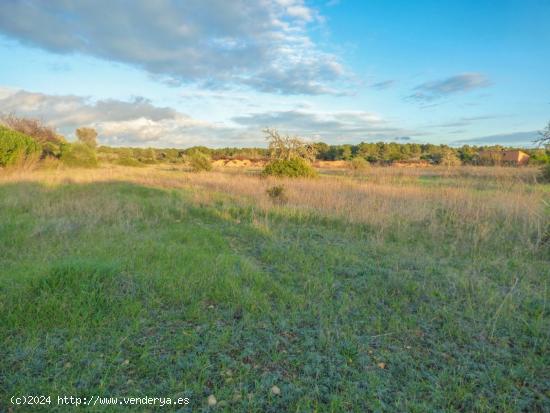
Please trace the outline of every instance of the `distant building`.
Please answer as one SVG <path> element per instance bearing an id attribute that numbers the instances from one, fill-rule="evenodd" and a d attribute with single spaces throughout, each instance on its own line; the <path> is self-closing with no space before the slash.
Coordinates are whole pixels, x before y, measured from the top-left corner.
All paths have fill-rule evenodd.
<path id="1" fill-rule="evenodd" d="M 516 165 L 525 165 L 528 163 L 530 156 L 526 153 L 520 150 L 486 150 L 479 152 L 479 159 L 483 162 L 490 162 L 496 164 L 500 164 L 502 163 Z"/>

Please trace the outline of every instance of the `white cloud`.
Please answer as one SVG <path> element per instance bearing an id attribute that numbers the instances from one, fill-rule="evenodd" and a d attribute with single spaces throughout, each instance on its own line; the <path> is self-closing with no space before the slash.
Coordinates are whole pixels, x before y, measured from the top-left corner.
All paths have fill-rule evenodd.
<path id="1" fill-rule="evenodd" d="M 157 107 L 144 98 L 137 97 L 129 101 L 110 99 L 98 100 L 72 95 L 52 95 L 0 88 L 0 113 L 13 113 L 17 115 L 40 119 L 57 128 L 64 136 L 72 137 L 77 127 L 86 126 L 94 127 L 98 130 L 100 143 L 117 146 L 189 147 L 195 145 L 204 145 L 213 147 L 234 146 L 264 146 L 265 142 L 262 130 L 266 127 L 276 127 L 283 133 L 295 134 L 314 140 L 320 140 L 330 143 L 354 142 L 374 140 L 394 140 L 401 136 L 416 136 L 417 132 L 397 127 L 375 113 L 360 111 L 344 111 L 332 112 L 316 111 L 311 107 L 284 111 L 256 112 L 232 118 L 229 122 L 211 122 L 195 118 L 169 107 Z"/>
<path id="2" fill-rule="evenodd" d="M 72 136 L 76 128 L 82 126 L 91 126 L 98 130 L 100 143 L 121 146 L 127 145 L 164 147 L 171 146 L 184 147 L 199 144 L 218 146 L 228 140 L 240 140 L 239 129 L 229 128 L 192 118 L 171 108 L 154 106 L 150 101 L 140 97 L 127 101 L 110 99 L 93 101 L 85 97 L 70 95 L 49 95 L 24 91 L 17 91 L 0 88 L 0 113 L 37 118 L 54 127 L 67 136 Z"/>
<path id="3" fill-rule="evenodd" d="M 58 53 L 81 53 L 140 67 L 168 83 L 176 85 L 182 82 L 197 83 L 212 87 L 232 84 L 249 86 L 261 91 L 286 94 L 311 94 L 334 93 L 334 85 L 345 79 L 345 72 L 338 58 L 321 50 L 308 35 L 308 25 L 322 20 L 317 11 L 307 5 L 301 0 L 211 0 L 161 1 L 135 0 L 131 2 L 104 0 L 82 0 L 75 2 L 63 0 L 5 1 L 0 9 L 0 32 L 24 43 Z"/>

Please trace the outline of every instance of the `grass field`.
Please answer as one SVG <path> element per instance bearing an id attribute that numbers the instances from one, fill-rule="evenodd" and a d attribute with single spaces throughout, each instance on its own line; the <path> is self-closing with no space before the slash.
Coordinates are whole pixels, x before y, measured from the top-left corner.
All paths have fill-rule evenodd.
<path id="1" fill-rule="evenodd" d="M 325 173 L 319 179 L 289 181 L 259 178 L 253 171 L 224 171 L 196 174 L 160 165 L 143 168 L 105 167 L 98 169 L 2 173 L 0 182 L 0 412 L 17 407 L 7 404 L 11 395 L 29 395 L 189 397 L 190 405 L 178 407 L 179 411 L 276 412 L 460 411 L 533 412 L 550 410 L 550 364 L 548 298 L 550 274 L 550 186 L 536 183 L 536 169 L 475 167 L 411 169 L 373 168 L 362 174 Z M 153 407 L 100 406 L 80 408 L 84 411 L 153 411 Z M 272 201 L 265 190 L 283 184 L 285 199 Z M 44 406 L 31 411 L 70 411 L 68 407 Z M 208 407 L 207 398 L 213 394 L 218 404 Z M 175 411 L 172 406 L 157 411 Z"/>

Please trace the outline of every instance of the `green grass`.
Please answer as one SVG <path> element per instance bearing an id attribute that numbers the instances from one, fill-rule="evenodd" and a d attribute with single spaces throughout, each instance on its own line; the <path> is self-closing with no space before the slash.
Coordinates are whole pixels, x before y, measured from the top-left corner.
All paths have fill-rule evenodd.
<path id="1" fill-rule="evenodd" d="M 550 270 L 548 249 L 523 250 L 513 243 L 482 251 L 450 242 L 447 246 L 422 235 L 422 228 L 411 224 L 400 231 L 409 237 L 377 237 L 373 228 L 305 214 L 300 217 L 287 215 L 282 207 L 264 216 L 252 206 L 237 205 L 220 194 L 213 203 L 199 205 L 186 190 L 161 190 L 128 183 L 69 184 L 51 187 L 30 183 L 0 185 L 0 411 L 8 410 L 11 395 L 41 395 L 189 397 L 191 403 L 178 411 L 295 411 L 414 411 L 547 411 L 550 405 L 548 289 Z M 87 411 L 129 411 L 129 407 L 83 408 Z M 213 393 L 219 405 L 209 408 L 205 399 Z M 273 384 L 282 389 L 279 397 L 270 393 Z M 57 411 L 54 404 L 42 411 Z"/>

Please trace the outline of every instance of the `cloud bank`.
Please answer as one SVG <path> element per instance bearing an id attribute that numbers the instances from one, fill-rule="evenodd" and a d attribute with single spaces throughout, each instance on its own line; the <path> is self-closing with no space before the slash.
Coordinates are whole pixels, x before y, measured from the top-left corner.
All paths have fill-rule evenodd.
<path id="1" fill-rule="evenodd" d="M 225 87 L 229 85 L 244 85 L 263 92 L 286 94 L 316 94 L 339 93 L 333 86 L 346 77 L 344 68 L 336 56 L 321 50 L 308 35 L 308 27 L 323 20 L 316 10 L 306 5 L 303 0 L 190 0 L 182 1 L 172 0 L 160 1 L 138 0 L 131 1 L 83 0 L 72 2 L 64 0 L 31 0 L 21 1 L 7 0 L 0 6 L 0 32 L 25 44 L 64 54 L 79 53 L 140 67 L 168 84 L 197 83 L 210 88 Z"/>
<path id="2" fill-rule="evenodd" d="M 0 88 L 0 113 L 12 113 L 22 116 L 40 119 L 59 130 L 63 135 L 72 136 L 76 128 L 82 126 L 91 126 L 98 130 L 100 137 L 100 143 L 119 146 L 132 146 L 183 147 L 201 144 L 216 146 L 224 144 L 227 140 L 237 142 L 251 138 L 247 133 L 193 118 L 171 108 L 155 106 L 145 98 L 137 97 L 129 101 L 125 101 L 110 99 L 94 101 L 85 97 L 70 95 L 49 95 L 24 91 L 10 91 Z"/>
<path id="3" fill-rule="evenodd" d="M 372 113 L 361 111 L 317 112 L 302 110 L 289 110 L 287 111 L 280 111 L 253 113 L 243 116 L 232 118 L 236 123 L 257 129 L 268 127 L 274 127 L 292 133 L 302 135 L 314 140 L 322 140 L 326 142 L 344 142 L 348 143 L 361 141 L 384 140 L 396 140 L 396 137 L 406 135 L 417 135 L 417 133 L 394 126 L 377 115 Z"/>
<path id="4" fill-rule="evenodd" d="M 0 113 L 14 113 L 18 115 L 40 119 L 58 129 L 62 134 L 71 137 L 77 127 L 84 126 L 94 127 L 98 130 L 100 143 L 117 146 L 189 147 L 195 145 L 205 145 L 214 147 L 227 146 L 256 146 L 265 144 L 262 128 L 271 127 L 279 128 L 283 133 L 292 133 L 314 140 L 322 140 L 329 143 L 381 140 L 397 140 L 404 136 L 415 136 L 415 132 L 397 127 L 375 114 L 361 111 L 316 112 L 311 109 L 263 112 L 256 112 L 236 117 L 224 123 L 214 123 L 194 118 L 173 108 L 156 106 L 143 97 L 136 97 L 128 101 L 111 99 L 93 100 L 87 97 L 71 95 L 50 95 L 20 90 L 0 89 Z"/>
<path id="5" fill-rule="evenodd" d="M 409 98 L 420 101 L 430 101 L 454 94 L 470 91 L 475 89 L 488 87 L 491 84 L 489 80 L 485 75 L 478 73 L 464 73 L 440 80 L 422 83 L 414 88 L 414 92 Z"/>

